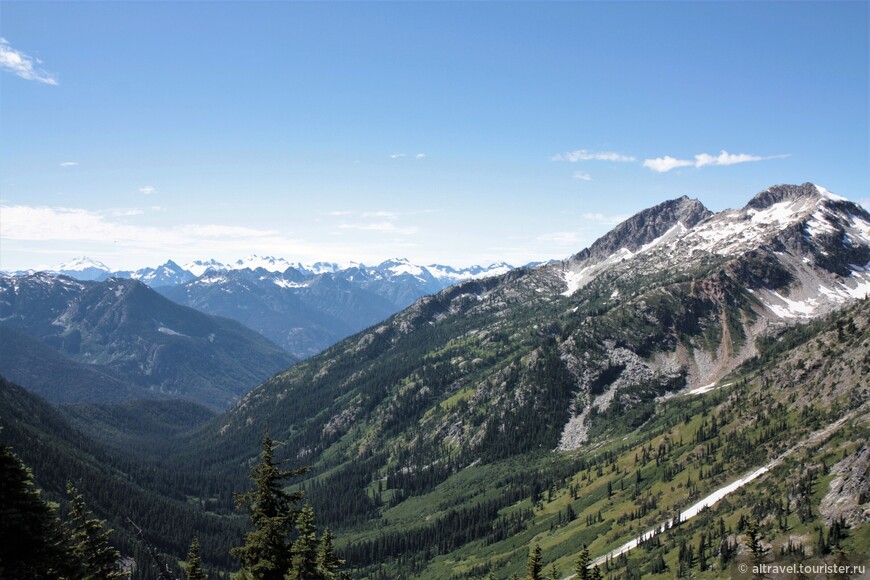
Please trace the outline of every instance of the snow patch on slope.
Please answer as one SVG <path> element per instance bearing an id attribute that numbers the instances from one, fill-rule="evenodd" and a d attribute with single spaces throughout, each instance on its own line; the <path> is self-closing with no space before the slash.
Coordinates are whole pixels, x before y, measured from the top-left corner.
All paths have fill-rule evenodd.
<path id="1" fill-rule="evenodd" d="M 564 273 L 564 279 L 567 289 L 561 294 L 564 296 L 569 296 L 595 279 L 599 274 L 613 265 L 632 258 L 636 255 L 626 248 L 621 248 L 604 260 L 600 262 L 580 268 L 579 270 L 566 270 Z"/>

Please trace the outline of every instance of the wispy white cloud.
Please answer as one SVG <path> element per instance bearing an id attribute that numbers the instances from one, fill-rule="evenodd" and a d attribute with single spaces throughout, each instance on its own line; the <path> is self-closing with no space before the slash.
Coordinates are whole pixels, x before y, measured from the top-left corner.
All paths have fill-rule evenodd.
<path id="1" fill-rule="evenodd" d="M 211 224 L 205 225 L 194 224 L 181 226 L 177 230 L 183 235 L 192 236 L 198 238 L 262 238 L 276 236 L 278 232 L 271 230 L 262 230 L 237 226 L 232 226 Z"/>
<path id="2" fill-rule="evenodd" d="M 741 163 L 759 161 L 782 158 L 786 158 L 790 156 L 789 154 L 774 155 L 768 156 L 759 156 L 742 153 L 738 154 L 730 154 L 723 149 L 718 156 L 709 155 L 704 153 L 695 155 L 695 166 L 700 167 L 708 165 L 731 165 Z"/>
<path id="3" fill-rule="evenodd" d="M 555 245 L 573 246 L 579 244 L 581 240 L 581 235 L 576 232 L 549 232 L 536 237 L 538 242 Z"/>
<path id="4" fill-rule="evenodd" d="M 666 172 L 679 167 L 686 167 L 693 166 L 697 168 L 708 166 L 723 166 L 774 159 L 785 158 L 790 156 L 790 154 L 785 154 L 766 156 L 760 156 L 743 153 L 736 154 L 732 154 L 722 150 L 719 155 L 712 155 L 705 153 L 698 154 L 694 156 L 694 161 L 686 159 L 678 159 L 668 156 L 644 160 L 643 166 L 660 173 Z"/>
<path id="5" fill-rule="evenodd" d="M 579 171 L 575 171 L 572 176 L 573 179 L 583 181 L 592 181 L 592 177 L 587 173 Z"/>
<path id="6" fill-rule="evenodd" d="M 426 158 L 427 155 L 424 153 L 418 153 L 411 155 L 404 153 L 393 153 L 388 156 L 392 159 L 398 159 L 408 157 L 412 157 L 415 159 L 420 160 Z"/>
<path id="7" fill-rule="evenodd" d="M 401 227 L 391 221 L 382 221 L 378 222 L 350 223 L 341 223 L 338 227 L 344 230 L 352 230 L 371 231 L 383 233 L 406 235 L 411 235 L 416 233 L 420 230 L 416 227 L 410 226 Z"/>
<path id="8" fill-rule="evenodd" d="M 669 171 L 675 168 L 695 165 L 693 161 L 677 159 L 666 155 L 666 156 L 653 159 L 647 159 L 643 161 L 643 166 L 657 172 L 661 173 Z"/>
<path id="9" fill-rule="evenodd" d="M 170 227 L 143 226 L 113 219 L 144 214 L 139 208 L 107 210 L 100 213 L 77 208 L 13 205 L 0 206 L 3 216 L 2 239 L 22 241 L 87 242 L 117 243 L 143 248 L 176 247 L 184 250 L 193 245 L 225 244 L 269 240 L 282 241 L 277 231 L 216 224 L 188 224 Z"/>
<path id="10" fill-rule="evenodd" d="M 360 217 L 367 218 L 384 218 L 394 220 L 399 218 L 399 214 L 395 212 L 387 211 L 368 211 L 362 213 Z"/>
<path id="11" fill-rule="evenodd" d="M 317 261 L 326 258 L 339 262 L 362 261 L 375 263 L 395 254 L 397 248 L 418 248 L 417 227 L 408 227 L 382 219 L 347 224 L 333 243 L 319 237 L 315 240 L 289 236 L 281 230 L 208 223 L 165 225 L 158 219 L 148 225 L 144 218 L 123 217 L 124 211 L 92 211 L 76 208 L 16 205 L 0 203 L 3 227 L 0 231 L 0 248 L 4 253 L 4 264 L 13 267 L 12 251 L 32 257 L 15 268 L 33 267 L 32 256 L 43 254 L 97 255 L 107 260 L 114 257 L 118 263 L 115 267 L 126 269 L 164 261 L 168 257 L 178 260 L 189 260 L 210 257 L 225 261 L 249 254 L 290 256 L 301 261 Z M 163 210 L 158 206 L 148 207 L 146 213 Z M 360 243 L 361 235 L 366 237 L 365 243 Z M 49 246 L 54 248 L 49 252 L 44 249 Z"/>
<path id="12" fill-rule="evenodd" d="M 58 85 L 57 76 L 37 66 L 41 62 L 13 48 L 5 38 L 0 37 L 0 68 L 4 69 L 26 80 L 31 80 L 45 84 L 52 85 Z"/>
<path id="13" fill-rule="evenodd" d="M 61 162 L 60 165 L 62 167 L 72 167 L 77 166 L 80 164 L 77 162 L 71 161 Z"/>
<path id="14" fill-rule="evenodd" d="M 156 192 L 156 188 L 153 186 L 148 185 L 146 186 L 140 187 L 138 191 L 144 195 L 148 195 L 152 194 Z"/>
<path id="15" fill-rule="evenodd" d="M 573 162 L 593 160 L 602 161 L 625 162 L 632 162 L 636 160 L 635 157 L 615 152 L 596 152 L 584 149 L 580 149 L 552 156 L 552 160 L 557 161 L 564 161 Z"/>
<path id="16" fill-rule="evenodd" d="M 144 211 L 138 208 L 118 208 L 114 209 L 110 209 L 103 212 L 110 216 L 117 217 L 130 217 L 134 216 L 143 215 Z"/>
<path id="17" fill-rule="evenodd" d="M 427 213 L 428 210 L 413 212 L 402 212 L 379 210 L 355 211 L 330 211 L 327 215 L 338 218 L 346 218 L 338 224 L 336 229 L 345 231 L 350 230 L 376 232 L 388 234 L 411 235 L 419 231 L 419 227 L 402 225 L 400 223 L 403 217 L 419 213 Z"/>
<path id="18" fill-rule="evenodd" d="M 621 214 L 613 215 L 607 215 L 600 213 L 596 213 L 586 212 L 588 213 L 583 213 L 581 217 L 586 220 L 597 222 L 603 224 L 614 225 L 624 221 L 630 216 Z"/>

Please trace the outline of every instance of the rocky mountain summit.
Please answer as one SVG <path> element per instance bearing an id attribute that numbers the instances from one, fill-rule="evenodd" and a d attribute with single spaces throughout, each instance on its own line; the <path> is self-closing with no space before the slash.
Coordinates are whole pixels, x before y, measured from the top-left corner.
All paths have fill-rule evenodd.
<path id="1" fill-rule="evenodd" d="M 597 240 L 589 247 L 575 254 L 568 262 L 576 264 L 606 260 L 622 249 L 635 252 L 672 231 L 675 227 L 686 231 L 713 214 L 700 201 L 683 196 L 677 199 L 667 201 L 642 211 L 619 224 L 612 230 Z"/>

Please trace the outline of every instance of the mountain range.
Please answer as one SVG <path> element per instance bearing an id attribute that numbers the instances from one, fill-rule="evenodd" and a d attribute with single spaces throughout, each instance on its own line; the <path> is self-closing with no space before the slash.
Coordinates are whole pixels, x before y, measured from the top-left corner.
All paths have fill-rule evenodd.
<path id="1" fill-rule="evenodd" d="M 457 283 L 429 296 L 265 380 L 220 416 L 189 412 L 197 423 L 141 459 L 151 490 L 168 490 L 171 510 L 189 510 L 208 521 L 207 561 L 226 567 L 221 538 L 239 534 L 232 493 L 244 489 L 249 466 L 257 460 L 263 428 L 279 443 L 281 468 L 311 467 L 296 483 L 316 510 L 319 523 L 336 531 L 338 549 L 359 577 L 468 578 L 523 573 L 532 544 L 542 547 L 544 563 L 565 578 L 585 545 L 610 577 L 727 576 L 745 552 L 746 522 L 757 522 L 767 550 L 788 557 L 866 559 L 870 492 L 865 478 L 853 476 L 870 470 L 870 408 L 870 214 L 860 206 L 811 183 L 770 187 L 754 196 L 743 208 L 714 213 L 685 196 L 637 213 L 584 250 L 563 261 Z M 79 409 L 63 418 L 96 439 L 117 431 L 131 411 Z M 306 288 L 306 280 L 285 269 L 278 278 L 264 270 L 247 270 L 247 284 Z M 172 555 L 182 558 L 186 543 L 172 523 L 155 518 L 152 533 L 171 539 Z M 33 298 L 34 303 L 61 303 L 70 290 L 58 287 Z M 28 324 L 40 330 L 67 319 L 58 313 Z M 331 284 L 358 282 L 362 269 L 350 281 L 329 271 L 317 275 Z M 21 442 L 25 412 L 5 427 Z M 332 307 L 349 317 L 361 308 L 350 300 Z M 108 494 L 102 494 L 103 514 L 118 509 Z M 8 386 L 10 409 L 25 396 Z M 97 445 L 123 445 L 115 435 Z M 145 286 L 113 279 L 99 284 Z M 38 275 L 68 285 L 86 283 Z M 162 321 L 162 327 L 181 333 L 181 328 Z M 137 432 L 128 441 L 154 436 Z M 27 447 L 23 459 L 38 455 Z"/>
<path id="2" fill-rule="evenodd" d="M 116 278 L 101 282 L 75 280 L 67 277 L 39 273 L 24 276 L 0 277 L 0 338 L 4 347 L 0 373 L 57 402 L 117 402 L 139 398 L 183 398 L 223 410 L 259 382 L 292 363 L 294 358 L 256 333 L 234 321 L 207 315 L 168 300 L 141 282 Z"/>
<path id="3" fill-rule="evenodd" d="M 262 270 L 272 273 L 283 273 L 290 269 L 307 279 L 323 274 L 336 274 L 348 279 L 363 272 L 367 279 L 391 279 L 408 275 L 424 284 L 431 284 L 433 279 L 441 289 L 459 281 L 501 274 L 515 267 L 503 262 L 483 266 L 477 265 L 465 268 L 458 268 L 438 264 L 416 265 L 403 258 L 393 258 L 374 266 L 353 262 L 344 266 L 336 262 L 292 263 L 282 258 L 271 256 L 259 256 L 254 254 L 231 262 L 223 262 L 213 259 L 191 261 L 181 266 L 171 259 L 156 267 L 146 267 L 135 270 L 113 270 L 98 260 L 83 255 L 68 261 L 53 269 L 41 270 L 56 275 L 63 275 L 80 280 L 102 281 L 111 277 L 137 279 L 155 288 L 183 284 L 201 276 L 208 271 L 223 272 L 238 270 Z M 0 272 L 7 275 L 22 275 L 35 273 L 35 270 Z M 524 267 L 532 267 L 539 263 L 531 263 Z"/>
<path id="4" fill-rule="evenodd" d="M 192 307 L 205 313 L 230 318 L 242 323 L 274 342 L 297 358 L 305 358 L 321 351 L 339 340 L 376 323 L 406 307 L 422 296 L 435 293 L 459 281 L 497 275 L 513 268 L 503 263 L 459 269 L 441 265 L 417 266 L 404 259 L 391 259 L 374 266 L 355 264 L 343 267 L 336 263 L 322 262 L 304 265 L 279 258 L 252 256 L 229 263 L 222 263 L 213 259 L 196 261 L 180 266 L 171 260 L 155 268 L 146 268 L 135 271 L 112 271 L 100 262 L 84 257 L 67 262 L 51 273 L 83 280 L 102 281 L 112 277 L 140 280 L 179 304 Z"/>

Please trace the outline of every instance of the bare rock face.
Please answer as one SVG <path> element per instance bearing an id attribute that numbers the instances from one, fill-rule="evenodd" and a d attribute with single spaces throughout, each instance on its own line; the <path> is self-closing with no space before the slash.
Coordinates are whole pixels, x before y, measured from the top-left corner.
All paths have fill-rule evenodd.
<path id="1" fill-rule="evenodd" d="M 627 249 L 633 252 L 663 235 L 670 229 L 680 223 L 688 230 L 713 214 L 700 201 L 683 196 L 677 199 L 670 200 L 640 212 L 617 226 L 590 246 L 572 257 L 572 261 L 598 260 L 605 259 L 621 248 Z"/>
<path id="2" fill-rule="evenodd" d="M 781 202 L 798 199 L 802 197 L 814 197 L 819 195 L 817 187 L 812 183 L 807 182 L 801 185 L 790 185 L 786 184 L 773 186 L 755 195 L 748 203 L 746 207 L 758 210 L 764 209 Z"/>
<path id="3" fill-rule="evenodd" d="M 833 466 L 831 470 L 835 475 L 830 484 L 830 490 L 821 501 L 820 510 L 828 525 L 841 518 L 845 519 L 846 523 L 851 526 L 863 523 L 870 522 L 870 447 L 865 446 L 854 454 L 847 457 Z"/>

